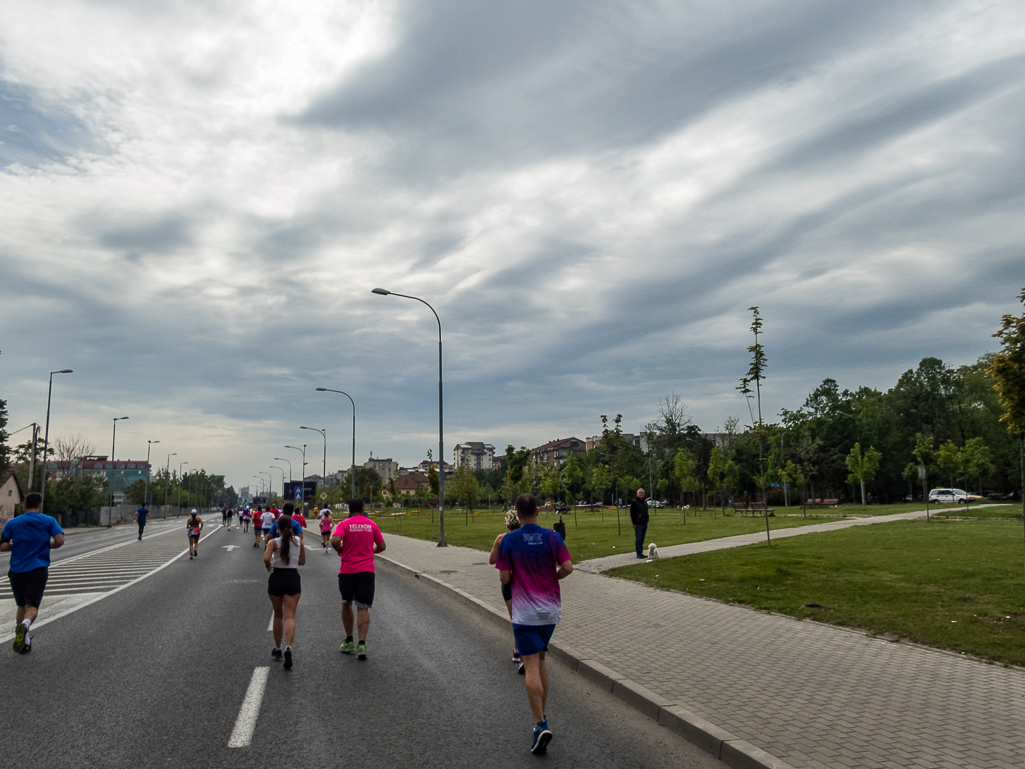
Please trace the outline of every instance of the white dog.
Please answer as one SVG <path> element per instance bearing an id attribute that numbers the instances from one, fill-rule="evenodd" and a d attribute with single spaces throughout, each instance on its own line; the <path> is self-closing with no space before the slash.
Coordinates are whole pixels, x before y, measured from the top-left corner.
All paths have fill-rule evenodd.
<path id="1" fill-rule="evenodd" d="M 653 542 L 648 545 L 648 561 L 659 560 L 659 552 L 656 544 Z"/>

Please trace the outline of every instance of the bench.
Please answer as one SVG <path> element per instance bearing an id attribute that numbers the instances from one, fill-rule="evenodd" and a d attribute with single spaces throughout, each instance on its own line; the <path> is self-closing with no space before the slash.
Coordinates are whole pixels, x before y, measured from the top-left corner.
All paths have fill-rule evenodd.
<path id="1" fill-rule="evenodd" d="M 764 515 L 768 513 L 774 513 L 774 509 L 768 509 L 765 503 L 757 502 L 752 502 L 748 504 L 747 508 L 750 512 Z"/>
<path id="2" fill-rule="evenodd" d="M 737 512 L 746 513 L 749 509 L 748 503 L 744 500 L 736 499 L 732 499 L 730 503 L 731 507 L 735 513 Z"/>
<path id="3" fill-rule="evenodd" d="M 804 506 L 809 508 L 824 507 L 836 507 L 839 503 L 839 499 L 819 499 L 810 499 L 806 501 Z"/>

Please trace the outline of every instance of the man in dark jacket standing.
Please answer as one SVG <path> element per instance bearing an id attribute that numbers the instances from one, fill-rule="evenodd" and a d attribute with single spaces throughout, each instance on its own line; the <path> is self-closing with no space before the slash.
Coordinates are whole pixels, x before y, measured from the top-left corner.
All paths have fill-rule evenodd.
<path id="1" fill-rule="evenodd" d="M 641 487 L 637 492 L 636 498 L 631 502 L 630 509 L 630 515 L 635 533 L 635 545 L 637 558 L 647 558 L 643 551 L 644 541 L 649 520 L 648 508 L 645 496 L 645 490 Z"/>

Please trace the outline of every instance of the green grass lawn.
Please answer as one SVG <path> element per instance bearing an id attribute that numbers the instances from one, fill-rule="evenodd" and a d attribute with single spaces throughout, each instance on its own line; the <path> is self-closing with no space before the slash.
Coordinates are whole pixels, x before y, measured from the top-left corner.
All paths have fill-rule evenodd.
<path id="1" fill-rule="evenodd" d="M 852 503 L 831 507 L 808 509 L 807 515 L 834 516 L 880 516 L 898 514 L 925 510 L 925 506 L 922 502 L 879 505 L 870 504 L 865 506 Z M 1002 505 L 998 508 L 985 508 L 978 510 L 974 504 L 967 508 L 960 504 L 944 504 L 930 503 L 929 508 L 930 512 L 943 516 L 955 516 L 990 517 L 995 514 L 994 510 L 1006 510 L 1000 517 L 1010 517 L 1015 514 L 1021 518 L 1021 505 Z M 776 516 L 787 515 L 803 515 L 800 507 L 773 506 Z"/>
<path id="2" fill-rule="evenodd" d="M 680 510 L 660 510 L 650 518 L 646 541 L 657 543 L 659 547 L 701 541 L 754 532 L 764 532 L 765 524 L 763 517 L 721 516 L 712 512 L 688 511 L 686 518 Z M 633 551 L 634 535 L 627 509 L 620 510 L 620 524 L 617 528 L 616 509 L 607 509 L 603 512 L 577 512 L 575 523 L 573 514 L 562 516 L 567 528 L 567 545 L 575 562 L 620 553 Z M 466 524 L 466 515 L 460 510 L 446 510 L 446 541 L 450 544 L 489 550 L 496 536 L 505 531 L 504 513 L 475 513 Z M 435 513 L 433 524 L 429 513 L 389 517 L 378 512 L 373 517 L 384 533 L 393 533 L 428 540 L 436 540 L 438 536 L 438 519 Z M 787 528 L 823 522 L 823 518 L 810 515 L 806 517 L 769 517 L 770 529 Z M 558 519 L 558 515 L 541 514 L 539 524 L 549 529 Z"/>
<path id="3" fill-rule="evenodd" d="M 608 573 L 651 585 L 842 626 L 863 629 L 885 637 L 899 638 L 1009 664 L 1025 665 L 1025 551 L 1021 521 L 995 520 L 939 520 L 898 522 L 773 541 L 771 548 L 763 544 L 619 568 Z"/>

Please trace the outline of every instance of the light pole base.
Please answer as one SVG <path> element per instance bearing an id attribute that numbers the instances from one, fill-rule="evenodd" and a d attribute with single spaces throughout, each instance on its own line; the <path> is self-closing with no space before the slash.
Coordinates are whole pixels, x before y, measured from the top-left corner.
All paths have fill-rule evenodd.
<path id="1" fill-rule="evenodd" d="M 448 547 L 447 543 L 443 540 L 442 540 L 437 543 L 436 547 Z"/>

